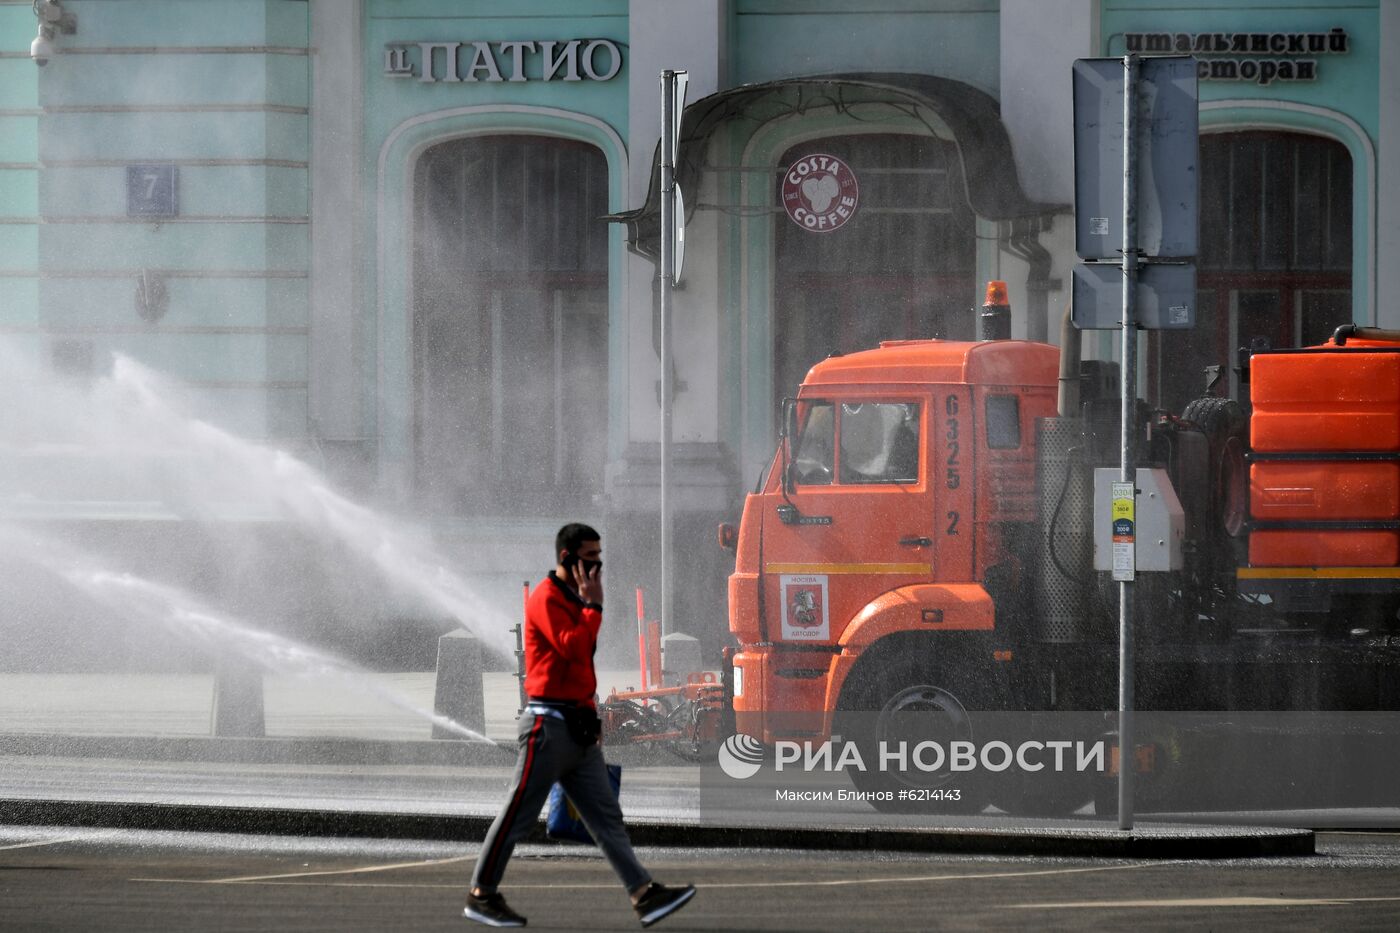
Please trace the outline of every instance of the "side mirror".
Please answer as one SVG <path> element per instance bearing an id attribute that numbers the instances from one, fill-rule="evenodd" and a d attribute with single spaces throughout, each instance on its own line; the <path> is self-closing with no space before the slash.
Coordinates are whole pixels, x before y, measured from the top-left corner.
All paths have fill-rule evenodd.
<path id="1" fill-rule="evenodd" d="M 785 496 L 790 496 L 795 491 L 794 472 L 794 464 L 791 458 L 798 431 L 796 399 L 786 397 L 783 401 L 779 446 L 781 453 L 781 487 Z"/>
<path id="2" fill-rule="evenodd" d="M 718 526 L 717 533 L 718 543 L 721 548 L 727 550 L 734 550 L 737 546 L 738 534 L 738 530 L 732 523 L 722 523 Z"/>
<path id="3" fill-rule="evenodd" d="M 796 399 L 788 398 L 783 400 L 783 406 L 781 436 L 790 441 L 796 438 L 798 430 Z"/>

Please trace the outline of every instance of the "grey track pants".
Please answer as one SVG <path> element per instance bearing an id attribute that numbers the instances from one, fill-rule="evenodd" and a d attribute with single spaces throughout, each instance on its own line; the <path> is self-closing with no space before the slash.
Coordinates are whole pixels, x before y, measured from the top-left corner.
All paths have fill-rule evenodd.
<path id="1" fill-rule="evenodd" d="M 515 845 L 535 824 L 553 783 L 560 782 L 593 838 L 629 892 L 652 881 L 650 875 L 637 861 L 625 830 L 621 808 L 611 789 L 600 744 L 582 748 L 569 735 L 565 722 L 552 716 L 524 714 L 520 719 L 519 752 L 509 798 L 488 831 L 473 874 L 472 886 L 488 894 L 496 891 Z"/>

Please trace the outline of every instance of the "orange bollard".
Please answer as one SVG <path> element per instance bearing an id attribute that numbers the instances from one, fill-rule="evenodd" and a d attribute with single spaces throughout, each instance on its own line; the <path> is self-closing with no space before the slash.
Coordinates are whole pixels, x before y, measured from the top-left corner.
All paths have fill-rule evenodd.
<path id="1" fill-rule="evenodd" d="M 527 579 L 523 584 L 523 601 L 521 622 L 511 630 L 516 634 L 516 646 L 515 655 L 517 663 L 516 675 L 518 683 L 518 693 L 519 707 L 516 714 L 522 713 L 527 703 L 527 696 L 525 687 L 524 632 L 530 594 L 530 584 Z"/>
<path id="2" fill-rule="evenodd" d="M 657 622 L 651 622 L 647 624 L 648 644 L 648 665 L 653 675 L 652 687 L 664 687 L 664 674 L 662 669 L 661 646 L 661 624 Z"/>
<path id="3" fill-rule="evenodd" d="M 647 689 L 648 683 L 648 672 L 645 627 L 644 602 L 643 591 L 641 587 L 636 587 L 636 606 L 640 678 L 642 689 Z"/>

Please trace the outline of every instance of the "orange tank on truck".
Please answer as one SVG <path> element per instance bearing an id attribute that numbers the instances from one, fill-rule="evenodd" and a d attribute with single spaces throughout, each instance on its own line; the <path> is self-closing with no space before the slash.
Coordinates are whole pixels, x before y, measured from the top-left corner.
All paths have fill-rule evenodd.
<path id="1" fill-rule="evenodd" d="M 1341 568 L 1400 566 L 1400 388 L 1400 341 L 1349 337 L 1344 334 L 1324 345 L 1300 350 L 1256 354 L 1250 363 L 1253 410 L 1251 425 L 1250 509 L 1255 525 L 1249 541 L 1249 563 L 1252 567 Z"/>

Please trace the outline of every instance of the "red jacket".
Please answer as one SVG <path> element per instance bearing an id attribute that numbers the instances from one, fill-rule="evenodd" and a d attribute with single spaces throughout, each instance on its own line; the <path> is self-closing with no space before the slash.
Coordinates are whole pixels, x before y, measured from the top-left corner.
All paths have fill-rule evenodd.
<path id="1" fill-rule="evenodd" d="M 524 632 L 526 691 L 529 697 L 573 701 L 593 707 L 597 686 L 593 657 L 602 620 L 601 610 L 585 604 L 575 591 L 560 581 L 553 571 L 533 590 L 527 602 Z"/>

